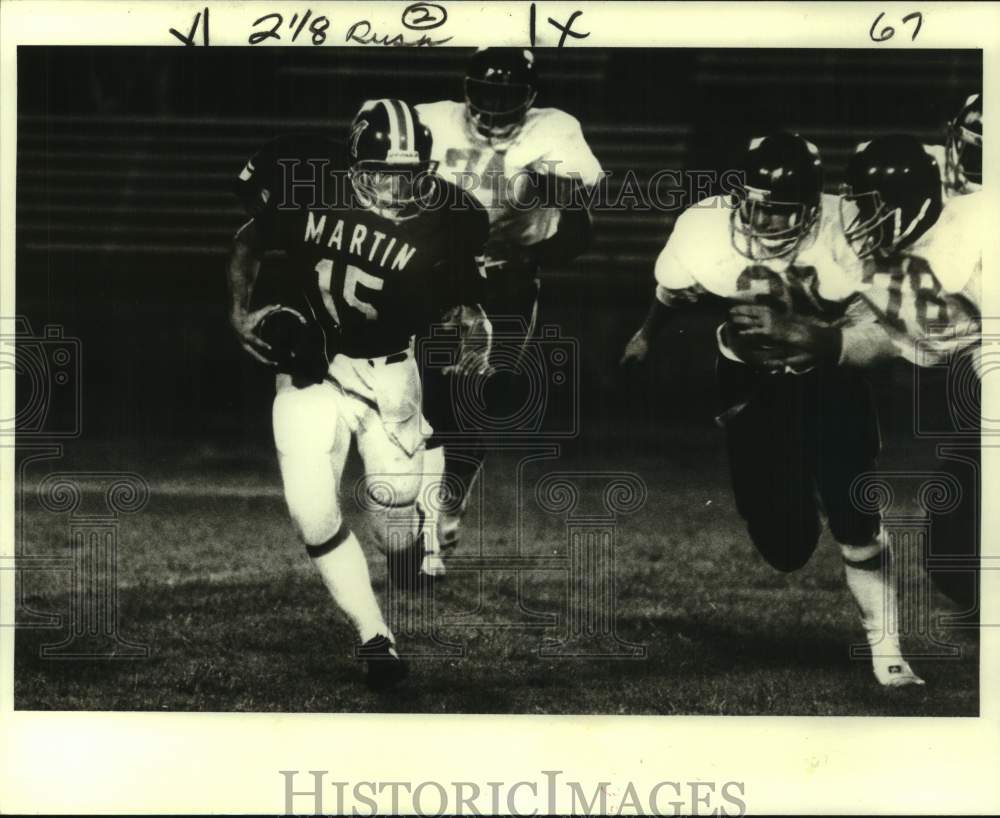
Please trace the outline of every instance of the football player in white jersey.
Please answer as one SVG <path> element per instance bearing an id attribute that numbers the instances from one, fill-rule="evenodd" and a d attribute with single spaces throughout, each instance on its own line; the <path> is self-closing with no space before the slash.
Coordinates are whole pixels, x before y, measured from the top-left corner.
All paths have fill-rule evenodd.
<path id="1" fill-rule="evenodd" d="M 939 167 L 945 202 L 954 197 L 976 192 L 982 189 L 982 153 L 983 137 L 982 114 L 982 95 L 978 93 L 969 96 L 955 118 L 947 124 L 944 145 L 925 145 L 925 149 L 935 160 Z"/>
<path id="2" fill-rule="evenodd" d="M 940 453 L 945 472 L 952 475 L 961 489 L 960 502 L 951 512 L 934 516 L 927 564 L 935 584 L 974 617 L 978 612 L 980 412 L 979 355 L 980 351 L 982 243 L 986 228 L 982 191 L 943 200 L 940 166 L 915 137 L 894 134 L 859 144 L 850 161 L 842 204 L 842 232 L 863 265 L 855 285 L 859 295 L 851 303 L 842 323 L 820 329 L 809 318 L 776 319 L 759 335 L 770 342 L 799 344 L 804 356 L 829 356 L 845 367 L 865 367 L 883 359 L 902 358 L 924 368 L 918 383 L 921 407 L 936 406 L 936 414 L 948 424 L 949 452 Z M 955 384 L 962 384 L 961 395 L 955 392 Z"/>
<path id="3" fill-rule="evenodd" d="M 536 327 L 540 269 L 569 260 L 587 248 L 590 235 L 590 220 L 585 197 L 578 194 L 598 184 L 603 170 L 586 142 L 578 120 L 559 109 L 535 107 L 538 83 L 532 51 L 514 48 L 484 48 L 473 54 L 465 77 L 465 101 L 439 101 L 416 106 L 420 117 L 433 134 L 433 156 L 440 174 L 460 188 L 473 194 L 488 210 L 491 232 L 479 264 L 486 283 L 485 308 L 493 326 L 493 381 L 483 386 L 490 416 L 503 418 L 512 414 L 501 404 L 520 392 L 517 382 L 523 350 Z M 459 429 L 451 401 L 469 390 L 453 388 L 428 366 L 425 375 L 425 414 L 438 433 L 429 446 L 426 458 L 429 482 L 440 482 L 442 471 L 451 490 L 444 499 L 437 526 L 440 544 L 447 548 L 457 543 L 459 521 L 483 457 L 482 439 L 475 430 Z M 461 444 L 435 445 L 449 438 L 454 432 Z"/>
<path id="4" fill-rule="evenodd" d="M 816 147 L 798 135 L 780 133 L 751 141 L 745 160 L 745 182 L 733 197 L 711 197 L 682 213 L 655 267 L 656 289 L 649 316 L 624 349 L 623 364 L 645 360 L 654 336 L 677 307 L 708 293 L 731 302 L 730 319 L 718 329 L 718 372 L 724 407 L 719 419 L 725 428 L 736 505 L 760 554 L 776 569 L 788 572 L 804 567 L 816 548 L 821 530 L 820 507 L 824 510 L 843 559 L 847 584 L 860 609 L 877 681 L 888 688 L 923 684 L 903 657 L 898 640 L 889 636 L 886 625 L 897 613 L 896 593 L 885 569 L 886 547 L 878 514 L 859 509 L 851 500 L 851 482 L 875 466 L 879 446 L 877 420 L 869 387 L 861 372 L 832 365 L 818 366 L 782 343 L 747 331 L 769 316 L 803 315 L 832 322 L 841 317 L 853 292 L 854 268 L 860 264 L 840 231 L 836 197 L 822 194 L 822 165 Z"/>

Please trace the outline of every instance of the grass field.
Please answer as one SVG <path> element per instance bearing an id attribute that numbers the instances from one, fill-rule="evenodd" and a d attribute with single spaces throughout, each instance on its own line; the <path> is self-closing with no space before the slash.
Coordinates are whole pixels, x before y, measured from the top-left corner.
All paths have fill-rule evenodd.
<path id="1" fill-rule="evenodd" d="M 40 646 L 62 640 L 67 627 L 19 628 L 16 651 L 16 706 L 20 709 L 614 714 L 971 715 L 978 714 L 978 651 L 971 631 L 937 632 L 936 637 L 962 646 L 962 658 L 913 660 L 928 684 L 924 689 L 884 693 L 874 682 L 867 659 L 850 658 L 848 646 L 863 639 L 835 546 L 826 534 L 811 564 L 793 576 L 775 573 L 755 553 L 733 508 L 719 433 L 709 426 L 660 432 L 655 445 L 606 442 L 590 450 L 577 446 L 563 460 L 539 460 L 524 467 L 519 528 L 514 484 L 518 455 L 494 456 L 483 483 L 484 508 L 471 511 L 459 569 L 434 591 L 436 636 L 460 647 L 447 656 L 415 656 L 404 688 L 379 697 L 361 685 L 361 669 L 351 655 L 352 633 L 335 611 L 287 521 L 275 464 L 265 440 L 256 454 L 209 448 L 137 453 L 129 464 L 105 450 L 69 446 L 64 460 L 37 463 L 24 473 L 23 554 L 69 555 L 69 517 L 41 509 L 31 488 L 52 469 L 104 468 L 138 470 L 152 487 L 145 509 L 120 519 L 118 552 L 119 626 L 122 637 L 149 645 L 148 659 L 42 659 Z M 591 473 L 623 468 L 642 477 L 649 492 L 644 507 L 615 521 L 615 612 L 619 639 L 646 647 L 644 659 L 541 655 L 540 648 L 565 627 L 567 514 L 546 513 L 536 505 L 532 486 L 554 469 L 579 475 L 581 514 L 601 512 L 602 482 Z M 20 576 L 21 611 L 67 614 L 70 603 L 68 571 L 32 571 Z M 435 648 L 427 633 L 410 633 L 399 618 L 400 646 L 421 655 Z M 516 553 L 523 559 L 546 558 L 550 566 L 518 572 L 502 562 Z M 380 595 L 386 593 L 384 559 L 370 548 L 373 578 Z M 408 598 L 396 612 L 420 622 L 421 602 Z M 481 559 L 500 568 L 473 572 Z M 359 475 L 352 455 L 348 479 Z M 362 536 L 363 522 L 351 517 Z"/>

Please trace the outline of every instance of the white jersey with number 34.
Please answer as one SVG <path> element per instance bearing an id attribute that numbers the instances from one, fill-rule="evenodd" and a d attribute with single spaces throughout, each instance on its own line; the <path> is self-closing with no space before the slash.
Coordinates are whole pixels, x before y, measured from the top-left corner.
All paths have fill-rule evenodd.
<path id="1" fill-rule="evenodd" d="M 432 159 L 438 161 L 438 173 L 457 186 L 474 195 L 488 211 L 491 225 L 491 236 L 517 245 L 531 245 L 551 237 L 557 229 L 559 209 L 537 207 L 526 210 L 510 203 L 523 193 L 521 187 L 527 183 L 527 173 L 550 174 L 579 181 L 590 187 L 598 182 L 602 171 L 600 164 L 586 143 L 578 120 L 563 111 L 552 108 L 530 109 L 522 126 L 509 140 L 488 140 L 471 128 L 464 103 L 452 101 L 439 101 L 415 106 L 422 122 L 430 129 L 433 137 Z"/>

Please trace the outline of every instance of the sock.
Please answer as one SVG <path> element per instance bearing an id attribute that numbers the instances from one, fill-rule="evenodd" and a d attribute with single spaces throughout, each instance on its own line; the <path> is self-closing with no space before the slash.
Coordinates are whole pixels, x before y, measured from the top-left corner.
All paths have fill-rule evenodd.
<path id="1" fill-rule="evenodd" d="M 343 524 L 339 531 L 327 542 L 317 546 L 307 546 L 307 551 L 312 559 L 335 603 L 344 613 L 358 632 L 361 643 L 366 642 L 377 635 L 382 634 L 393 640 L 393 635 L 386 624 L 371 583 L 367 561 L 357 537 Z"/>
<path id="2" fill-rule="evenodd" d="M 858 606 L 868 642 L 871 648 L 873 672 L 883 686 L 922 685 L 923 681 L 913 671 L 902 655 L 899 638 L 899 605 L 894 581 L 889 569 L 891 553 L 880 536 L 873 543 L 863 546 L 841 546 L 847 584 Z"/>
<path id="3" fill-rule="evenodd" d="M 440 545 L 436 535 L 437 527 L 437 518 L 441 504 L 440 492 L 445 463 L 444 446 L 436 445 L 425 449 L 423 460 L 423 476 L 419 498 L 418 505 L 426 520 L 427 541 L 425 551 L 430 554 L 438 555 L 440 551 Z"/>
<path id="4" fill-rule="evenodd" d="M 889 572 L 889 553 L 881 541 L 877 540 L 871 544 L 863 546 L 853 546 L 841 545 L 841 552 L 844 563 L 846 582 L 858 606 L 868 642 L 872 647 L 873 653 L 888 654 L 899 654 L 897 594 Z"/>

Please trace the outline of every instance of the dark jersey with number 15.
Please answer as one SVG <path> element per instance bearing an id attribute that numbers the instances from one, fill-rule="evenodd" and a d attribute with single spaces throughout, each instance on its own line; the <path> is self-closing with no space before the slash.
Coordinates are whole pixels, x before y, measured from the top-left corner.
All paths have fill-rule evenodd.
<path id="1" fill-rule="evenodd" d="M 291 277 L 325 331 L 329 358 L 338 352 L 350 357 L 371 358 L 397 353 L 407 348 L 412 335 L 425 333 L 450 307 L 480 303 L 482 280 L 475 260 L 486 240 L 489 227 L 486 211 L 471 197 L 443 180 L 434 180 L 440 187 L 431 205 L 405 220 L 394 221 L 362 207 L 351 191 L 345 206 L 323 208 L 265 209 L 253 218 L 265 249 L 282 249 L 287 257 L 284 275 Z"/>

